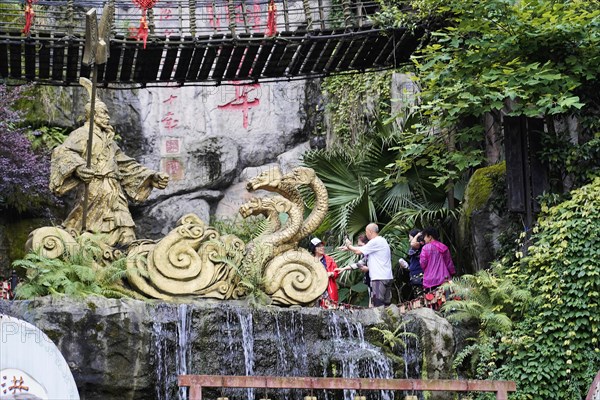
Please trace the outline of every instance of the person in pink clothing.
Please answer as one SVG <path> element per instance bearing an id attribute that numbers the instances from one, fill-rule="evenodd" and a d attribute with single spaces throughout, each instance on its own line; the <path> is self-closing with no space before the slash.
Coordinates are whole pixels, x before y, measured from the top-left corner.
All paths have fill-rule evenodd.
<path id="1" fill-rule="evenodd" d="M 422 233 L 425 243 L 421 251 L 420 258 L 420 264 L 423 271 L 423 286 L 425 290 L 431 290 L 436 288 L 446 282 L 450 280 L 455 273 L 455 268 L 448 247 L 439 241 L 439 235 L 436 229 L 431 227 L 422 231 Z"/>

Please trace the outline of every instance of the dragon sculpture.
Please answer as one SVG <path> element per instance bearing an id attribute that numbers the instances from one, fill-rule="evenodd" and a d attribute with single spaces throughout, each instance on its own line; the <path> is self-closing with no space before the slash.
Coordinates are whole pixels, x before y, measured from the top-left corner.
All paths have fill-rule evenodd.
<path id="1" fill-rule="evenodd" d="M 297 248 L 299 241 L 316 230 L 325 218 L 328 201 L 326 188 L 311 168 L 299 167 L 284 175 L 279 168 L 272 168 L 249 180 L 246 187 L 250 191 L 262 190 L 273 192 L 273 196 L 263 198 L 255 197 L 241 206 L 239 212 L 245 218 L 254 215 L 264 215 L 267 220 L 267 230 L 247 244 L 233 235 L 222 235 L 194 214 L 187 214 L 178 221 L 175 228 L 159 241 L 139 240 L 133 243 L 127 251 L 127 279 L 133 288 L 146 296 L 166 300 L 192 296 L 222 299 L 242 299 L 247 293 L 247 288 L 242 284 L 253 268 L 258 268 L 263 278 L 265 292 L 275 305 L 305 305 L 313 303 L 327 288 L 327 274 L 321 264 L 305 250 Z M 48 227 L 32 232 L 29 243 L 30 248 L 43 250 L 52 257 L 60 257 L 67 247 L 77 245 L 73 234 L 60 228 Z M 300 186 L 307 186 L 314 194 L 314 206 L 308 217 L 304 219 L 305 205 L 300 192 Z M 109 247 L 105 259 L 110 260 L 116 257 Z M 279 214 L 287 214 L 287 221 L 282 225 Z"/>

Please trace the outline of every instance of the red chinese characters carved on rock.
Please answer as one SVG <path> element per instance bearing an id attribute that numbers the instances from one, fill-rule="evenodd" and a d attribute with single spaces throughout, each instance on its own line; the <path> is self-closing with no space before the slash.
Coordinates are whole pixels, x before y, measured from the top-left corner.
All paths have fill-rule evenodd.
<path id="1" fill-rule="evenodd" d="M 167 139 L 165 142 L 165 152 L 168 154 L 178 154 L 180 151 L 180 143 L 179 139 Z"/>
<path id="2" fill-rule="evenodd" d="M 171 130 L 178 126 L 178 120 L 173 118 L 174 114 L 173 112 L 168 112 L 164 118 L 161 121 L 166 129 L 170 131 Z"/>
<path id="3" fill-rule="evenodd" d="M 168 8 L 162 8 L 159 15 L 159 20 L 162 21 L 166 20 L 170 20 L 172 16 L 172 10 Z"/>
<path id="4" fill-rule="evenodd" d="M 246 130 L 249 125 L 249 110 L 254 107 L 258 106 L 260 103 L 260 99 L 256 95 L 255 90 L 261 86 L 258 84 L 245 85 L 235 86 L 235 98 L 232 100 L 222 105 L 218 105 L 218 109 L 221 109 L 234 111 L 241 110 L 243 117 L 243 126 Z M 253 97 L 250 99 L 251 93 Z"/>
<path id="5" fill-rule="evenodd" d="M 172 105 L 175 99 L 177 99 L 178 96 L 172 95 L 170 95 L 169 98 L 164 100 L 163 103 L 165 104 Z"/>
<path id="6" fill-rule="evenodd" d="M 167 174 L 174 180 L 179 180 L 183 179 L 183 167 L 180 160 L 176 159 L 165 159 L 164 162 L 164 169 Z"/>

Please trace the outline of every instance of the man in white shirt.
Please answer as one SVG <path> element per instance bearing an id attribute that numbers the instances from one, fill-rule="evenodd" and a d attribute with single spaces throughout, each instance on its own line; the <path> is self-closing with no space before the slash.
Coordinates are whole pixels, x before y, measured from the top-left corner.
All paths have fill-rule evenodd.
<path id="1" fill-rule="evenodd" d="M 374 223 L 370 223 L 366 228 L 365 232 L 369 242 L 363 246 L 353 246 L 351 241 L 347 238 L 344 248 L 360 255 L 368 256 L 367 264 L 371 282 L 372 307 L 385 306 L 391 304 L 391 290 L 393 282 L 393 276 L 391 260 L 391 251 L 388 243 L 386 239 L 379 235 L 379 227 Z"/>

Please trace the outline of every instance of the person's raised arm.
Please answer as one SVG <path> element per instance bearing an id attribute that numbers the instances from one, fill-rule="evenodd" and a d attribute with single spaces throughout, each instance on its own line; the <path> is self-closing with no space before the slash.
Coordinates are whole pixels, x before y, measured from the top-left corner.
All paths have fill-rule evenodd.
<path id="1" fill-rule="evenodd" d="M 346 250 L 351 251 L 358 255 L 363 255 L 363 254 L 360 247 L 356 246 L 353 246 L 351 241 L 348 239 L 346 239 L 345 246 L 342 246 L 346 248 L 343 250 Z"/>

